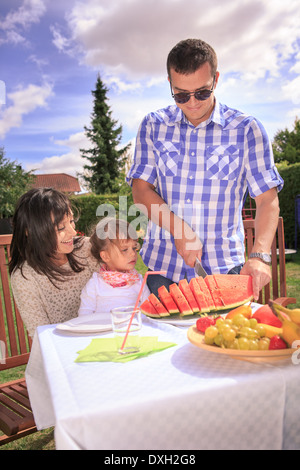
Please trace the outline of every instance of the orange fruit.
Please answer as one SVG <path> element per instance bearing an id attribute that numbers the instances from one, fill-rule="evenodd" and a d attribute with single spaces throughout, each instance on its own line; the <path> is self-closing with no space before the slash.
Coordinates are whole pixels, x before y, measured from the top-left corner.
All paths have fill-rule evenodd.
<path id="1" fill-rule="evenodd" d="M 240 314 L 244 315 L 247 319 L 251 318 L 252 314 L 252 310 L 250 305 L 242 305 L 232 310 L 226 315 L 226 319 L 230 319 L 234 317 L 235 315 Z"/>

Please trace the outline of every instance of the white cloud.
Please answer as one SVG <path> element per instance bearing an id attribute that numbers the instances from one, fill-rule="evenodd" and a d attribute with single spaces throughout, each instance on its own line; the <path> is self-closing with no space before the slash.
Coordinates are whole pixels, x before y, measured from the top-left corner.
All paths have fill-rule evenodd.
<path id="1" fill-rule="evenodd" d="M 25 88 L 21 88 L 7 95 L 8 99 L 12 101 L 12 105 L 5 107 L 0 115 L 0 135 L 3 139 L 12 128 L 19 127 L 22 125 L 23 116 L 32 112 L 39 107 L 45 107 L 47 104 L 47 99 L 52 95 L 52 86 L 48 83 L 43 84 L 45 85 L 39 86 L 31 84 Z"/>
<path id="2" fill-rule="evenodd" d="M 82 148 L 86 149 L 90 147 L 90 142 L 86 137 L 84 132 L 79 132 L 69 136 L 67 139 L 60 140 L 56 140 L 53 142 L 59 146 L 68 147 L 70 150 L 63 154 L 44 158 L 43 160 L 36 162 L 32 162 L 26 163 L 26 169 L 28 170 L 34 168 L 36 174 L 51 173 L 66 173 L 73 176 L 77 176 L 77 172 L 82 173 L 83 169 L 83 165 L 88 162 L 81 156 L 80 149 Z"/>
<path id="3" fill-rule="evenodd" d="M 51 25 L 50 29 L 53 35 L 53 43 L 59 51 L 65 51 L 69 48 L 70 44 L 70 40 L 69 40 L 61 34 L 61 33 L 55 26 Z"/>
<path id="4" fill-rule="evenodd" d="M 7 33 L 5 39 L 1 39 L 0 44 L 6 42 L 16 44 L 21 43 L 25 43 L 26 41 L 25 37 L 20 33 L 19 34 L 18 29 L 25 30 L 33 24 L 38 23 L 40 19 L 44 14 L 46 10 L 43 0 L 24 0 L 21 6 L 17 10 L 12 10 L 7 14 L 5 18 L 1 18 L 0 25 L 0 29 Z"/>
<path id="5" fill-rule="evenodd" d="M 296 54 L 295 59 L 295 64 L 291 67 L 290 71 L 291 73 L 295 73 L 300 74 L 300 51 Z"/>
<path id="6" fill-rule="evenodd" d="M 300 105 L 300 75 L 282 87 L 283 92 L 286 98 L 290 100 L 295 104 Z"/>
<path id="7" fill-rule="evenodd" d="M 294 38 L 300 36 L 299 9 L 298 0 L 274 0 L 270 2 L 262 0 L 226 0 L 226 8 L 217 0 L 205 4 L 198 0 L 189 0 L 188 7 L 184 0 L 162 0 L 158 3 L 151 0 L 117 0 L 110 2 L 95 0 L 77 1 L 68 16 L 69 26 L 73 39 L 81 45 L 84 58 L 87 64 L 94 67 L 104 67 L 112 72 L 118 71 L 118 75 L 125 74 L 130 78 L 156 76 L 165 73 L 165 63 L 168 52 L 178 41 L 187 37 L 200 37 L 213 45 L 217 52 L 224 72 L 239 71 L 250 79 L 262 78 L 267 70 L 276 77 L 281 61 L 286 60 L 294 51 Z"/>

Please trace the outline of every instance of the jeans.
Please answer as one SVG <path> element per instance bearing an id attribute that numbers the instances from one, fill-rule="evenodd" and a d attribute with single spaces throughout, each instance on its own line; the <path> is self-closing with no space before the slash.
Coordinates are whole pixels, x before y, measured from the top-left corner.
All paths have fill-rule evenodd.
<path id="1" fill-rule="evenodd" d="M 158 295 L 158 288 L 163 285 L 168 289 L 170 285 L 174 283 L 174 281 L 167 278 L 158 274 L 147 275 L 147 285 L 151 293 L 154 293 L 157 297 Z M 148 271 L 152 271 L 149 268 Z"/>
<path id="2" fill-rule="evenodd" d="M 227 274 L 240 274 L 240 272 L 243 266 L 243 264 L 236 266 L 230 270 Z"/>
<path id="3" fill-rule="evenodd" d="M 158 295 L 158 288 L 163 285 L 168 289 L 170 285 L 174 283 L 174 281 L 167 278 L 158 274 L 154 274 L 152 275 L 148 275 L 147 278 L 147 285 L 151 293 L 154 293 L 157 297 Z M 243 264 L 236 266 L 230 270 L 227 274 L 240 274 L 240 272 L 243 266 Z M 148 271 L 152 271 L 149 268 Z"/>

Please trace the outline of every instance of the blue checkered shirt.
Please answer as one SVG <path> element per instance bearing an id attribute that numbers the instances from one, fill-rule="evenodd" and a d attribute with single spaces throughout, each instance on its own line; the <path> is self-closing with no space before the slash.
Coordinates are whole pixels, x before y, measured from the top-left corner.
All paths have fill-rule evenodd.
<path id="1" fill-rule="evenodd" d="M 203 243 L 202 265 L 208 273 L 226 273 L 232 268 L 244 262 L 244 234 L 242 216 L 243 200 L 247 187 L 252 198 L 257 196 L 274 187 L 282 190 L 283 182 L 274 164 L 271 144 L 265 130 L 259 121 L 238 111 L 221 104 L 216 100 L 214 111 L 208 120 L 195 127 L 188 121 L 182 111 L 175 105 L 147 115 L 141 124 L 137 136 L 134 162 L 126 179 L 130 185 L 133 179 L 142 179 L 154 185 L 156 190 L 172 211 L 187 222 L 196 232 Z M 149 221 L 141 253 L 143 261 L 151 270 L 167 270 L 166 276 L 176 282 L 185 277 L 189 279 L 195 276 L 194 269 L 187 266 L 177 252 L 171 234 Z"/>

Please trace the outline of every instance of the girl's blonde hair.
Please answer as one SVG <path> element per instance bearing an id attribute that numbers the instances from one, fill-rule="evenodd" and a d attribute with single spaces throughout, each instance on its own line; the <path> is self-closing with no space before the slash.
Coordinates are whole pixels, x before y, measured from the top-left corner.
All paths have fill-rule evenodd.
<path id="1" fill-rule="evenodd" d="M 118 246 L 122 243 L 122 240 L 137 240 L 138 238 L 136 231 L 126 220 L 122 219 L 118 219 L 114 217 L 105 217 L 94 227 L 92 233 L 90 237 L 91 249 L 91 253 L 97 261 L 103 262 L 99 252 L 107 250 L 111 243 L 112 243 Z"/>

